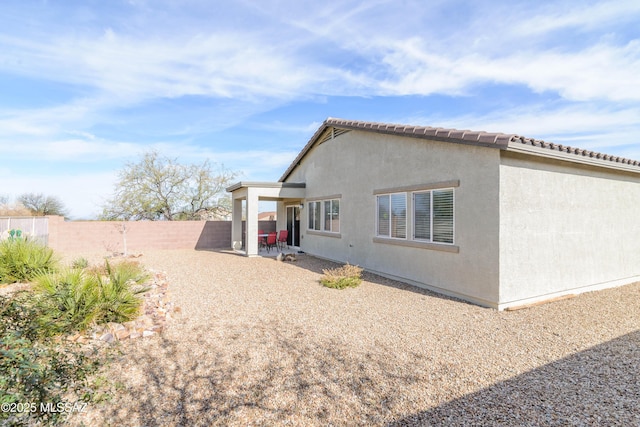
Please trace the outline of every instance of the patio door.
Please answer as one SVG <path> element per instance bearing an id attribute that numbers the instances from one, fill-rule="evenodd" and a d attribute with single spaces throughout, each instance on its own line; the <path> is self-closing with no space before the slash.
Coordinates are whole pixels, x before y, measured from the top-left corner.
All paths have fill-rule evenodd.
<path id="1" fill-rule="evenodd" d="M 287 214 L 287 218 L 286 218 L 288 234 L 287 241 L 287 246 L 293 246 L 300 247 L 300 210 L 299 206 L 287 206 L 286 208 Z"/>

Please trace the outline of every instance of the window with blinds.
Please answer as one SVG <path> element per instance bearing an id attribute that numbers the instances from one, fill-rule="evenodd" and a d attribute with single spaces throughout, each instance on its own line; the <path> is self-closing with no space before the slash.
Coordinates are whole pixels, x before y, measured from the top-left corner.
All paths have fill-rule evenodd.
<path id="1" fill-rule="evenodd" d="M 426 192 L 414 193 L 414 239 L 425 240 L 431 241 L 431 191 Z"/>
<path id="2" fill-rule="evenodd" d="M 432 192 L 433 202 L 433 241 L 441 243 L 453 243 L 454 211 L 453 189 L 447 189 L 445 190 L 435 190 Z"/>
<path id="3" fill-rule="evenodd" d="M 453 189 L 443 189 L 420 192 L 413 193 L 413 238 L 416 240 L 423 240 L 438 243 L 453 243 L 454 225 L 454 194 Z"/>

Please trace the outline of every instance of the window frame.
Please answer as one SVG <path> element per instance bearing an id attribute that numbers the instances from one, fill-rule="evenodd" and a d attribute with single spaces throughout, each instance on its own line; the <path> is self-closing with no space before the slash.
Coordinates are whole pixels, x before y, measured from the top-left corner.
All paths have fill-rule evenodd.
<path id="1" fill-rule="evenodd" d="M 336 236 L 340 236 L 341 225 L 340 221 L 341 213 L 341 196 L 330 196 L 325 198 L 316 198 L 307 200 L 307 207 L 309 210 L 309 219 L 307 231 L 312 234 L 319 234 Z M 329 227 L 327 227 L 327 217 L 326 204 L 329 203 L 329 215 L 332 217 L 337 215 L 337 224 L 335 224 L 335 220 L 331 219 L 329 222 Z M 334 206 L 337 206 L 337 212 L 334 213 Z M 337 230 L 334 230 L 334 225 L 337 225 Z"/>
<path id="2" fill-rule="evenodd" d="M 425 190 L 411 191 L 412 199 L 412 241 L 421 242 L 436 244 L 451 245 L 455 245 L 455 188 L 451 187 L 446 188 L 436 188 Z M 436 205 L 434 201 L 434 192 L 445 192 L 450 190 L 451 194 L 451 241 L 435 240 L 434 231 Z M 416 195 L 429 193 L 429 239 L 416 237 L 416 221 L 417 217 L 416 212 Z"/>
<path id="3" fill-rule="evenodd" d="M 410 247 L 455 253 L 459 253 L 460 249 L 456 244 L 456 197 L 457 189 L 460 185 L 460 179 L 444 181 L 374 190 L 375 201 L 374 211 L 376 216 L 375 221 L 375 228 L 373 232 L 373 242 L 393 245 Z M 397 238 L 391 237 L 391 224 L 389 224 L 389 235 L 379 234 L 380 221 L 379 196 L 388 196 L 395 193 L 406 193 L 406 238 Z M 434 220 L 433 194 L 441 191 L 451 191 L 450 204 L 450 218 L 451 228 L 440 234 L 450 238 L 451 242 L 433 240 Z M 416 212 L 415 193 L 424 193 L 430 191 L 429 200 L 429 239 L 415 238 L 416 222 Z"/>
<path id="4" fill-rule="evenodd" d="M 308 204 L 309 213 L 308 220 L 308 225 L 307 229 L 313 231 L 320 231 L 322 217 L 321 213 L 319 216 L 317 213 L 316 205 L 322 202 L 318 201 L 309 201 Z"/>
<path id="5" fill-rule="evenodd" d="M 400 240 L 407 240 L 408 236 L 408 201 L 406 192 L 389 192 L 391 193 L 379 194 L 376 195 L 376 237 Z M 379 210 L 380 206 L 379 202 L 381 198 L 387 198 L 388 202 L 388 211 L 389 218 L 387 219 L 388 223 L 388 234 L 380 234 L 380 214 Z M 393 201 L 393 196 L 402 196 L 404 200 L 404 218 L 394 215 Z M 394 218 L 397 218 L 397 221 L 404 221 L 404 236 L 398 236 L 397 229 L 393 227 Z"/>

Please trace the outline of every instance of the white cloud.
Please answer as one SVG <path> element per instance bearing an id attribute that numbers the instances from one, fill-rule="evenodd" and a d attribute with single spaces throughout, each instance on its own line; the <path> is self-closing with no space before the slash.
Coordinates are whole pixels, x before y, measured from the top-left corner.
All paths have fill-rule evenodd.
<path id="1" fill-rule="evenodd" d="M 507 56 L 494 58 L 475 53 L 460 57 L 449 57 L 445 55 L 431 53 L 420 39 L 412 39 L 395 45 L 385 57 L 384 62 L 388 67 L 390 77 L 381 84 L 387 94 L 399 95 L 420 94 L 427 95 L 435 93 L 458 94 L 466 92 L 471 86 L 483 83 L 514 84 L 526 85 L 536 92 L 554 91 L 566 99 L 580 101 L 592 99 L 619 101 L 640 101 L 640 42 L 634 41 L 620 47 L 600 44 L 578 52 L 545 51 L 541 52 L 517 52 Z"/>
<path id="2" fill-rule="evenodd" d="M 0 72 L 68 89 L 59 100 L 35 100 L 22 109 L 0 105 L 0 148 L 7 159 L 25 160 L 30 156 L 54 162 L 61 160 L 95 162 L 103 167 L 110 159 L 128 160 L 150 147 L 190 163 L 210 158 L 233 170 L 244 170 L 243 180 L 277 179 L 298 153 L 289 144 L 265 149 L 252 139 L 224 149 L 215 132 L 235 126 L 261 127 L 246 121 L 286 104 L 333 97 L 443 94 L 472 97 L 488 86 L 515 87 L 523 99 L 508 99 L 509 106 L 488 113 L 482 111 L 426 117 L 417 123 L 517 133 L 595 149 L 609 148 L 625 155 L 637 153 L 640 110 L 640 40 L 632 25 L 640 19 L 640 3 L 631 1 L 561 2 L 498 1 L 462 2 L 454 0 L 402 0 L 303 2 L 290 1 L 236 2 L 222 10 L 205 1 L 134 1 L 122 9 L 112 5 L 104 15 L 95 5 L 69 14 L 69 23 L 51 18 L 69 13 L 65 5 L 43 5 L 42 15 L 35 16 L 25 7 L 25 31 L 21 22 L 0 29 Z M 319 125 L 302 115 L 262 125 L 262 131 L 279 134 L 281 142 L 301 133 L 300 149 Z M 62 188 L 82 206 L 93 190 L 81 190 L 84 198 L 74 196 L 73 185 L 83 184 L 85 175 L 56 179 L 53 175 L 28 177 L 24 182 L 34 186 L 54 182 L 42 192 Z M 97 193 L 104 192 L 105 175 L 85 176 Z M 347 108 L 328 115 L 348 115 Z M 198 99 L 198 105 L 188 103 L 190 96 Z M 21 14 L 8 15 L 17 23 Z M 553 102 L 539 103 L 543 97 Z"/>
<path id="3" fill-rule="evenodd" d="M 603 39 L 598 44 L 577 49 L 565 43 L 551 49 L 542 43 L 548 34 L 560 28 L 609 28 L 613 20 L 636 15 L 640 8 L 625 1 L 568 8 L 540 6 L 533 10 L 516 3 L 511 9 L 499 8 L 501 13 L 511 13 L 501 19 L 518 18 L 517 25 L 500 27 L 487 26 L 485 20 L 493 12 L 474 11 L 478 14 L 464 25 L 470 31 L 456 31 L 455 37 L 435 32 L 409 15 L 405 21 L 408 28 L 383 24 L 382 15 L 392 21 L 406 15 L 407 9 L 382 1 L 347 5 L 323 4 L 310 12 L 285 3 L 279 8 L 271 4 L 263 5 L 261 11 L 267 18 L 259 30 L 253 28 L 212 30 L 200 27 L 184 28 L 182 33 L 158 36 L 155 28 L 147 38 L 139 38 L 140 31 L 126 33 L 108 26 L 101 35 L 67 32 L 56 37 L 39 40 L 28 40 L 0 34 L 0 43 L 6 48 L 0 55 L 5 69 L 54 80 L 93 87 L 102 101 L 121 106 L 158 98 L 172 98 L 190 95 L 240 99 L 250 103 L 266 99 L 289 100 L 315 95 L 352 95 L 461 94 L 473 85 L 484 83 L 524 84 L 536 91 L 553 91 L 568 99 L 580 100 L 598 98 L 614 100 L 640 100 L 640 86 L 636 77 L 640 72 L 640 47 L 637 40 L 619 44 Z M 437 3 L 416 10 L 416 15 L 428 18 L 427 11 L 437 12 L 444 4 Z M 330 56 L 332 43 L 336 46 L 334 59 Z M 534 14 L 525 21 L 524 12 Z M 445 24 L 433 23 L 438 28 Z"/>
<path id="4" fill-rule="evenodd" d="M 20 56 L 20 60 L 16 65 L 19 72 L 49 79 L 97 88 L 111 97 L 113 102 L 134 103 L 148 99 L 192 95 L 200 95 L 250 100 L 255 97 L 265 97 L 288 98 L 327 71 L 321 66 L 306 68 L 290 59 L 290 52 L 244 33 L 216 33 L 188 35 L 167 39 L 139 39 L 126 35 L 119 35 L 109 28 L 101 38 L 75 38 L 66 34 L 51 40 L 33 41 L 18 40 L 14 38 L 0 37 L 0 44 L 6 45 L 5 59 L 14 54 Z M 44 68 L 35 66 L 44 61 L 48 64 Z"/>
<path id="5" fill-rule="evenodd" d="M 579 2 L 564 6 L 560 3 L 555 3 L 543 7 L 544 14 L 538 14 L 527 18 L 513 30 L 514 35 L 524 38 L 544 34 L 562 29 L 575 29 L 584 32 L 608 26 L 615 26 L 623 22 L 633 22 L 635 17 L 640 11 L 640 3 L 632 1 L 624 0 L 620 1 L 603 1 L 591 4 Z"/>

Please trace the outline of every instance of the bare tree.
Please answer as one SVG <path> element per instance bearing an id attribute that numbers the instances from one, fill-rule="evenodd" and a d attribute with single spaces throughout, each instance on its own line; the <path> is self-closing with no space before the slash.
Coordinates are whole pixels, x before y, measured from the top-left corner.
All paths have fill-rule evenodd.
<path id="1" fill-rule="evenodd" d="M 32 213 L 19 203 L 12 204 L 10 196 L 2 194 L 4 195 L 0 195 L 0 216 L 27 216 Z"/>
<path id="2" fill-rule="evenodd" d="M 198 219 L 227 207 L 218 202 L 225 188 L 237 174 L 220 166 L 214 174 L 210 161 L 206 160 L 201 164 L 183 165 L 173 158 L 163 157 L 156 151 L 151 151 L 144 154 L 138 163 L 127 163 L 119 175 L 113 197 L 107 201 L 103 208 L 102 218 L 110 220 L 118 219 L 133 220 L 183 220 Z"/>
<path id="3" fill-rule="evenodd" d="M 25 193 L 17 197 L 17 199 L 25 208 L 29 210 L 32 215 L 36 216 L 55 215 L 66 216 L 67 212 L 63 203 L 55 196 L 47 196 L 41 193 Z"/>

